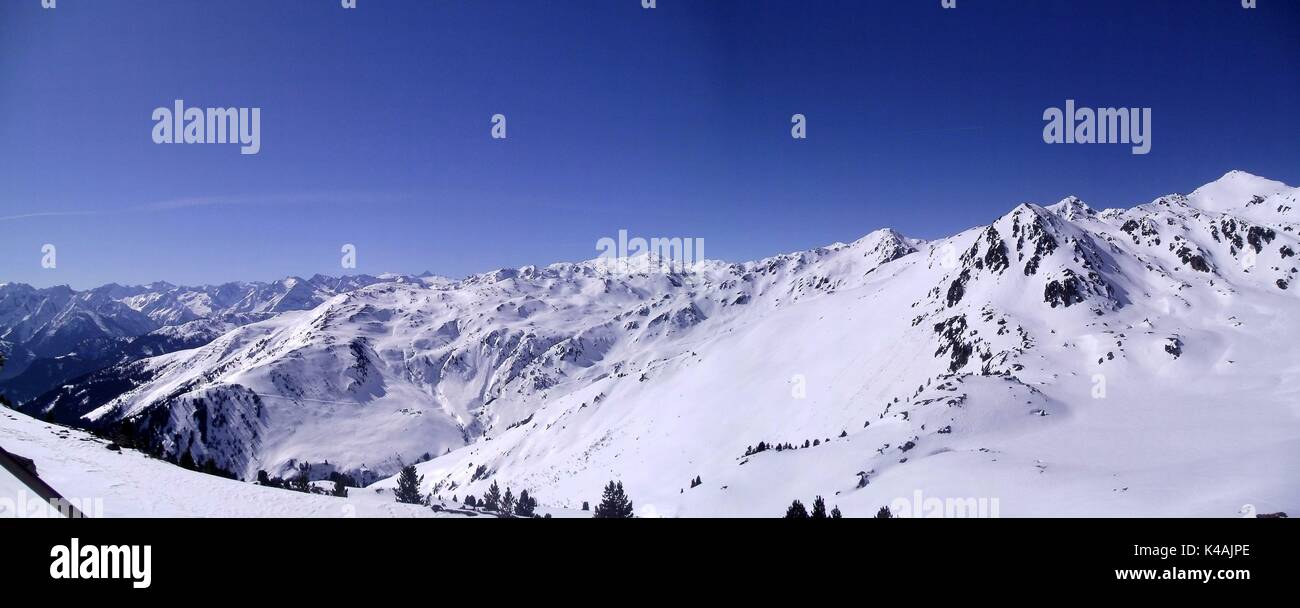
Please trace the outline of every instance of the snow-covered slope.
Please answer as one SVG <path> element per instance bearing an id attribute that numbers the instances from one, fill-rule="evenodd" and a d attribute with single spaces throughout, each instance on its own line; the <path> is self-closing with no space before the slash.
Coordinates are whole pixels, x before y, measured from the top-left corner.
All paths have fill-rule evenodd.
<path id="1" fill-rule="evenodd" d="M 455 516 L 420 506 L 395 503 L 392 495 L 354 487 L 346 498 L 302 493 L 235 481 L 187 470 L 128 449 L 109 451 L 109 443 L 84 432 L 42 422 L 0 408 L 0 443 L 6 450 L 34 461 L 39 476 L 87 516 L 96 517 L 432 517 Z M 59 516 L 48 508 L 38 508 L 39 498 L 19 483 L 6 483 L 0 470 L 0 518 L 43 516 Z"/>
<path id="2" fill-rule="evenodd" d="M 214 286 L 182 287 L 160 282 L 142 286 L 107 285 L 81 292 L 62 286 L 40 289 L 17 283 L 0 284 L 0 353 L 8 360 L 0 375 L 0 393 L 20 403 L 60 385 L 63 381 L 115 364 L 129 362 L 143 357 L 198 346 L 234 327 L 270 317 L 283 311 L 311 309 L 337 294 L 380 282 L 417 281 L 421 279 L 399 275 L 330 277 L 317 274 L 309 279 L 291 277 L 271 283 L 243 282 Z"/>
<path id="3" fill-rule="evenodd" d="M 617 272 L 601 261 L 495 271 L 458 281 L 376 284 L 334 297 L 319 306 L 235 329 L 205 346 L 109 369 L 94 385 L 68 387 L 35 405 L 35 412 L 145 439 L 160 456 L 210 461 L 246 479 L 263 469 L 280 476 L 307 462 L 316 477 L 338 470 L 368 481 L 416 460 L 433 494 L 480 494 L 492 480 L 535 493 L 547 505 L 571 508 L 596 498 L 607 480 L 622 479 L 642 513 L 664 515 L 779 514 L 792 499 L 822 495 L 849 515 L 869 515 L 900 497 L 998 498 L 1002 515 L 1114 514 L 1233 515 L 1247 502 L 1267 511 L 1300 510 L 1300 488 L 1289 473 L 1300 458 L 1300 347 L 1297 343 L 1297 189 L 1235 171 L 1187 196 L 1171 195 L 1132 209 L 1096 212 L 1074 197 L 1046 207 L 1022 204 L 991 223 L 942 240 L 923 243 L 880 230 L 858 241 L 741 264 L 705 262 L 681 273 Z"/>

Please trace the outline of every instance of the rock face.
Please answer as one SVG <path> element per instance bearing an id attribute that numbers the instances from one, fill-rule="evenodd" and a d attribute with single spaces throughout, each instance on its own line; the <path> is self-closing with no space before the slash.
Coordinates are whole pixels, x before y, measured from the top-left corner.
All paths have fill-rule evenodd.
<path id="1" fill-rule="evenodd" d="M 1209 456 L 1206 446 L 1250 443 L 1213 434 L 1246 428 L 1286 435 L 1286 362 L 1300 353 L 1275 320 L 1300 311 L 1295 290 L 1278 289 L 1296 275 L 1296 190 L 1237 172 L 1187 195 L 1171 195 L 1131 209 L 1096 212 L 1074 197 L 1051 206 L 1019 205 L 990 224 L 930 243 L 879 230 L 858 241 L 743 263 L 702 262 L 684 272 L 625 272 L 600 260 L 495 271 L 462 279 L 377 282 L 252 323 L 236 323 L 203 345 L 124 362 L 93 372 L 25 404 L 28 412 L 130 437 L 170 460 L 186 457 L 250 480 L 261 469 L 280 476 L 305 464 L 314 475 L 388 476 L 405 463 L 418 462 L 429 492 L 479 494 L 493 480 L 539 491 L 552 505 L 576 506 L 614 477 L 660 514 L 767 513 L 799 496 L 823 494 L 870 513 L 925 481 L 961 493 L 989 487 L 1025 488 L 1027 505 L 1040 505 L 1064 485 L 1086 488 L 1100 502 L 1079 504 L 1105 512 L 1115 498 L 1107 485 L 1117 474 L 1155 480 Z M 1155 433 L 1168 425 L 1196 425 L 1151 455 L 1114 446 L 1114 433 Z M 1212 405 L 1233 384 L 1248 387 L 1254 410 L 1232 413 Z M 1233 480 L 1223 482 L 1253 491 L 1286 483 L 1280 476 Z M 1297 456 L 1280 437 L 1273 457 Z M 680 479 L 710 480 L 683 493 Z"/>

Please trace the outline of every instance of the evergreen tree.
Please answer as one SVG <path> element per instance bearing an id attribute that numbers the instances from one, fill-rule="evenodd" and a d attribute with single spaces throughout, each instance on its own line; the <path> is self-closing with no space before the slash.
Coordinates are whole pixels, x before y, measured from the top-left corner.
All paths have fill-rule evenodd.
<path id="1" fill-rule="evenodd" d="M 802 502 L 796 499 L 787 510 L 784 518 L 803 519 L 808 519 L 809 515 L 805 507 Z"/>
<path id="2" fill-rule="evenodd" d="M 259 470 L 257 473 L 257 484 L 264 486 L 272 486 L 268 473 L 264 470 Z"/>
<path id="3" fill-rule="evenodd" d="M 842 514 L 836 505 L 831 512 L 830 517 L 835 519 L 842 518 Z"/>
<path id="4" fill-rule="evenodd" d="M 527 490 L 523 490 L 520 494 L 515 509 L 515 514 L 520 517 L 532 518 L 535 514 L 535 509 L 537 505 L 537 501 L 531 496 Z"/>
<path id="5" fill-rule="evenodd" d="M 204 473 L 211 475 L 233 479 L 236 477 L 216 464 L 215 458 L 210 460 L 204 460 L 199 468 Z"/>
<path id="6" fill-rule="evenodd" d="M 890 510 L 887 506 L 882 506 L 879 510 L 875 516 L 875 518 L 894 518 Z"/>
<path id="7" fill-rule="evenodd" d="M 307 493 L 311 492 L 310 479 L 310 465 L 303 463 L 298 466 L 298 475 L 289 482 L 289 488 L 295 491 Z"/>
<path id="8" fill-rule="evenodd" d="M 516 504 L 516 500 L 510 488 L 508 486 L 505 492 L 501 499 L 500 508 L 501 513 L 507 516 L 513 515 Z"/>
<path id="9" fill-rule="evenodd" d="M 587 501 L 583 501 L 581 510 L 584 511 L 590 511 L 590 507 L 588 502 Z"/>
<path id="10" fill-rule="evenodd" d="M 487 493 L 485 493 L 480 504 L 483 510 L 490 511 L 499 511 L 501 496 L 499 487 L 496 481 L 494 480 Z"/>
<path id="11" fill-rule="evenodd" d="M 604 490 L 601 503 L 595 508 L 593 518 L 633 518 L 633 504 L 625 494 L 622 483 L 611 481 Z"/>
<path id="12" fill-rule="evenodd" d="M 348 491 L 346 487 L 341 480 L 335 480 L 332 495 L 336 497 L 348 497 Z"/>
<path id="13" fill-rule="evenodd" d="M 121 448 L 140 448 L 141 446 L 137 443 L 136 436 L 136 432 L 133 426 L 127 422 L 123 421 L 113 426 L 109 433 L 113 442 L 118 444 Z"/>
<path id="14" fill-rule="evenodd" d="M 397 502 L 408 504 L 421 504 L 423 501 L 423 497 L 420 492 L 420 485 L 423 480 L 423 476 L 418 476 L 414 465 L 407 465 L 401 469 L 398 479 L 398 485 L 395 496 Z"/>
<path id="15" fill-rule="evenodd" d="M 828 518 L 824 499 L 820 496 L 816 496 L 814 502 L 811 517 L 813 519 L 823 519 Z"/>
<path id="16" fill-rule="evenodd" d="M 464 502 L 465 506 L 473 508 L 477 506 L 477 501 L 474 495 L 466 495 Z"/>

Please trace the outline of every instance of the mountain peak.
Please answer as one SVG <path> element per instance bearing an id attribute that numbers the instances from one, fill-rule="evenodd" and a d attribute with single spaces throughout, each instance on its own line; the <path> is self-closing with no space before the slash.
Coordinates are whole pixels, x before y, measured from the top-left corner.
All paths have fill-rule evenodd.
<path id="1" fill-rule="evenodd" d="M 1240 170 L 1231 170 L 1218 179 L 1199 187 L 1187 197 L 1188 203 L 1192 206 L 1205 211 L 1222 211 L 1244 207 L 1258 197 L 1264 198 L 1293 189 L 1285 183 L 1265 178 Z"/>
<path id="2" fill-rule="evenodd" d="M 1253 180 L 1269 182 L 1273 182 L 1275 181 L 1249 172 L 1237 169 L 1233 169 L 1228 171 L 1216 181 L 1233 180 Z"/>
<path id="3" fill-rule="evenodd" d="M 875 230 L 857 239 L 850 243 L 837 242 L 826 246 L 825 249 L 862 248 L 873 248 L 878 246 L 883 243 L 906 243 L 907 239 L 901 234 L 890 228 L 884 228 Z"/>
<path id="4" fill-rule="evenodd" d="M 994 228 L 1005 223 L 1008 234 L 1012 225 L 1017 224 L 1023 221 L 1029 222 L 1042 221 L 1050 224 L 1054 218 L 1051 208 L 1045 208 L 1037 204 L 1027 202 L 1018 204 L 1012 209 L 998 218 L 993 224 Z"/>

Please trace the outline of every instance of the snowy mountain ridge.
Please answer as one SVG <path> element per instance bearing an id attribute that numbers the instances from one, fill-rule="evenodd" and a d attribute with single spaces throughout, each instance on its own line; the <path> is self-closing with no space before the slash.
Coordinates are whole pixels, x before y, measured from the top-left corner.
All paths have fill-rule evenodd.
<path id="1" fill-rule="evenodd" d="M 702 262 L 687 272 L 612 272 L 599 260 L 500 270 L 455 281 L 382 282 L 334 295 L 316 306 L 233 328 L 205 345 L 107 368 L 26 404 L 26 411 L 109 433 L 130 433 L 170 460 L 187 455 L 250 480 L 260 470 L 286 476 L 305 464 L 314 478 L 338 471 L 385 488 L 399 466 L 416 461 L 434 495 L 481 493 L 492 480 L 530 491 L 552 506 L 574 508 L 611 479 L 623 480 L 644 515 L 773 514 L 794 498 L 822 495 L 852 515 L 865 515 L 920 488 L 936 496 L 1000 497 L 1003 514 L 1228 514 L 1249 501 L 1269 510 L 1297 509 L 1300 493 L 1285 473 L 1300 455 L 1300 358 L 1291 315 L 1300 310 L 1296 292 L 1297 188 L 1234 171 L 1188 195 L 1170 195 L 1128 210 L 1095 211 L 1073 196 L 1050 206 L 1021 204 L 988 225 L 926 243 L 883 229 L 856 241 L 744 263 Z"/>
<path id="2" fill-rule="evenodd" d="M 316 275 L 308 279 L 290 277 L 270 283 L 238 282 L 212 286 L 187 287 L 161 282 L 140 286 L 107 285 L 79 292 L 64 285 L 41 289 L 18 283 L 0 284 L 0 353 L 8 361 L 0 377 L 0 391 L 20 402 L 36 396 L 71 378 L 112 365 L 170 351 L 198 346 L 237 326 L 264 319 L 284 311 L 310 309 L 334 295 L 379 282 L 423 280 L 397 275 L 332 277 Z"/>

